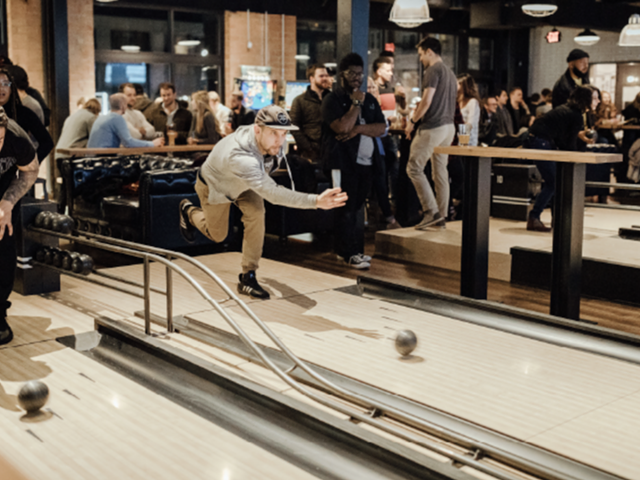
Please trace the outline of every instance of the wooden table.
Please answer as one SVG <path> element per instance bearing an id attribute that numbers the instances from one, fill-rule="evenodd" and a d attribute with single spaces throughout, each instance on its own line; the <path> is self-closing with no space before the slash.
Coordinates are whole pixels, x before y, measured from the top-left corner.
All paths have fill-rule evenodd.
<path id="1" fill-rule="evenodd" d="M 578 320 L 580 313 L 580 303 L 584 201 L 586 165 L 622 162 L 621 154 L 485 147 L 435 147 L 435 152 L 469 158 L 465 170 L 465 177 L 461 271 L 461 295 L 478 299 L 487 299 L 488 254 L 491 178 L 491 158 L 507 158 L 523 160 L 552 161 L 557 162 L 552 258 L 551 301 L 550 314 Z"/>
<path id="2" fill-rule="evenodd" d="M 174 146 L 127 148 L 79 148 L 57 149 L 55 152 L 75 157 L 81 156 L 116 155 L 122 154 L 133 155 L 148 153 L 153 153 L 157 154 L 166 153 L 183 153 L 205 151 L 211 151 L 215 145 L 203 144 L 197 145 L 184 145 Z"/>

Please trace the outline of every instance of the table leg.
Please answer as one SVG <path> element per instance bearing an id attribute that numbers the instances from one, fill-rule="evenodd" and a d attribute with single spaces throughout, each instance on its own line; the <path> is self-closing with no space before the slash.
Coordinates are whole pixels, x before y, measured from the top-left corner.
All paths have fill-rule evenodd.
<path id="1" fill-rule="evenodd" d="M 586 165 L 570 163 L 558 162 L 554 206 L 554 216 L 553 245 L 551 279 L 551 297 L 550 314 L 576 320 L 580 319 L 580 306 L 584 205 Z"/>
<path id="2" fill-rule="evenodd" d="M 487 299 L 488 266 L 489 238 L 490 197 L 491 183 L 491 158 L 481 158 L 465 157 L 466 161 L 465 168 L 462 242 L 461 263 L 461 295 L 476 299 Z"/>

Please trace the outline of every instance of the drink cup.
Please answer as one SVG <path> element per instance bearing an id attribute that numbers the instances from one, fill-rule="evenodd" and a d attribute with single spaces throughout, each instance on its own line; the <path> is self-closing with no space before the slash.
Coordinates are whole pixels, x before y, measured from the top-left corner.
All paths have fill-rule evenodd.
<path id="1" fill-rule="evenodd" d="M 168 130 L 167 132 L 168 142 L 169 146 L 175 146 L 175 140 L 177 136 L 177 132 L 174 130 Z"/>
<path id="2" fill-rule="evenodd" d="M 468 146 L 468 145 L 470 141 L 470 125 L 466 124 L 460 124 L 458 127 L 458 142 L 460 146 Z"/>

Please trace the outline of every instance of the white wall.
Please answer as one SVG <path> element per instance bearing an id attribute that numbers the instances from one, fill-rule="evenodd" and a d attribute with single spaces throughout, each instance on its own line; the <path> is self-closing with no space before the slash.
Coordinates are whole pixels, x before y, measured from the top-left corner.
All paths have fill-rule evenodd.
<path id="1" fill-rule="evenodd" d="M 611 63 L 640 61 L 640 47 L 618 47 L 619 32 L 596 31 L 601 38 L 599 42 L 592 46 L 582 47 L 575 43 L 573 38 L 583 30 L 563 27 L 557 29 L 562 33 L 562 42 L 555 44 L 548 44 L 544 36 L 553 28 L 551 26 L 531 28 L 530 34 L 529 95 L 539 91 L 543 88 L 552 88 L 559 77 L 565 72 L 567 67 L 566 59 L 571 50 L 578 47 L 590 54 L 590 63 Z M 621 29 L 625 26 L 621 25 Z"/>

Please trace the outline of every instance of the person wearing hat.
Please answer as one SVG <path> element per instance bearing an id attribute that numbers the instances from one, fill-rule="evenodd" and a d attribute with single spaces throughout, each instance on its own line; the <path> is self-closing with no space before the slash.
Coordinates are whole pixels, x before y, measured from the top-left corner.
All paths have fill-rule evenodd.
<path id="1" fill-rule="evenodd" d="M 552 93 L 552 104 L 553 108 L 566 104 L 571 94 L 577 86 L 590 84 L 588 75 L 589 67 L 589 53 L 579 49 L 575 49 L 570 52 L 567 58 L 568 67 L 566 71 L 555 84 Z"/>
<path id="2" fill-rule="evenodd" d="M 327 189 L 320 195 L 302 193 L 278 185 L 269 175 L 282 166 L 290 172 L 283 148 L 288 131 L 298 130 L 284 109 L 271 105 L 260 110 L 253 125 L 239 127 L 237 131 L 218 142 L 211 152 L 198 173 L 195 189 L 202 206 L 196 207 L 186 199 L 182 200 L 179 208 L 181 233 L 188 242 L 194 242 L 196 230 L 215 242 L 221 242 L 228 236 L 230 205 L 234 204 L 241 210 L 244 233 L 242 249 L 242 272 L 239 276 L 238 291 L 256 298 L 267 299 L 271 295 L 258 284 L 256 274 L 263 247 L 265 231 L 265 199 L 272 204 L 304 209 L 330 209 L 344 206 L 348 196 L 338 188 Z"/>

